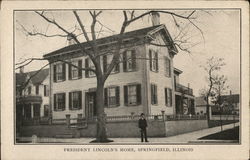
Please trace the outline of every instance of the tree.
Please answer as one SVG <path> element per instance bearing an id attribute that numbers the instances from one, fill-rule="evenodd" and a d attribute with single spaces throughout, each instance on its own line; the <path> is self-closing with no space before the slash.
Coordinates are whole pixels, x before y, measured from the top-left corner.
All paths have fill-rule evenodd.
<path id="1" fill-rule="evenodd" d="M 226 79 L 224 75 L 221 76 L 217 74 L 225 64 L 224 61 L 224 59 L 222 58 L 210 57 L 212 58 L 207 59 L 206 64 L 201 66 L 205 71 L 207 75 L 206 78 L 206 79 L 208 83 L 208 87 L 200 90 L 200 95 L 203 96 L 206 102 L 206 111 L 208 122 L 209 124 L 210 118 L 210 105 L 209 103 L 210 99 L 218 100 L 217 99 L 221 96 L 219 96 L 222 91 L 223 88 L 224 90 Z"/>
<path id="2" fill-rule="evenodd" d="M 61 33 L 59 34 L 52 34 L 50 35 L 45 32 L 38 31 L 37 29 L 33 29 L 33 31 L 30 31 L 20 24 L 22 31 L 28 36 L 41 36 L 49 38 L 50 37 L 67 37 L 74 40 L 78 45 L 80 50 L 82 54 L 88 56 L 94 65 L 95 68 L 80 68 L 77 66 L 71 64 L 66 60 L 61 59 L 57 59 L 57 61 L 61 61 L 79 69 L 86 71 L 91 71 L 95 73 L 97 81 L 96 99 L 97 113 L 98 120 L 97 121 L 97 127 L 96 142 L 105 142 L 109 141 L 106 132 L 106 125 L 104 107 L 104 86 L 105 82 L 116 65 L 122 62 L 120 59 L 120 51 L 123 44 L 124 34 L 127 27 L 133 23 L 141 19 L 146 16 L 150 16 L 154 14 L 166 14 L 172 17 L 174 24 L 179 30 L 179 32 L 171 43 L 175 44 L 181 51 L 190 52 L 189 48 L 199 44 L 197 43 L 190 45 L 190 42 L 188 41 L 189 37 L 185 37 L 187 31 L 183 31 L 185 30 L 187 25 L 192 26 L 199 31 L 203 37 L 203 32 L 193 21 L 197 16 L 197 11 L 195 10 L 188 12 L 181 13 L 177 13 L 170 11 L 164 10 L 150 11 L 146 11 L 137 15 L 135 11 L 130 11 L 126 10 L 122 11 L 123 15 L 123 22 L 116 40 L 116 45 L 115 49 L 111 53 L 113 57 L 110 63 L 105 71 L 101 68 L 101 61 L 100 57 L 104 54 L 100 54 L 100 49 L 97 44 L 97 41 L 99 33 L 103 32 L 103 28 L 110 29 L 101 23 L 98 18 L 102 13 L 102 11 L 92 10 L 94 11 L 88 11 L 92 19 L 90 32 L 87 31 L 84 25 L 84 19 L 79 16 L 80 11 L 73 10 L 72 12 L 76 20 L 77 24 L 71 32 L 66 29 L 57 22 L 56 19 L 49 17 L 46 11 L 36 11 L 34 12 L 47 22 L 52 25 L 58 28 Z M 42 58 L 31 58 L 17 64 L 19 65 L 16 69 L 24 66 L 30 63 L 35 60 L 47 60 Z M 85 46 L 83 46 L 79 38 L 82 34 L 91 50 L 87 50 Z M 183 27 L 179 23 L 180 18 L 186 21 L 186 23 Z M 166 47 L 168 45 L 158 45 L 149 41 L 145 43 L 147 43 L 158 46 L 162 47 Z M 102 26 L 98 32 L 96 28 L 97 24 Z M 80 30 L 81 33 L 77 35 L 75 30 Z"/>

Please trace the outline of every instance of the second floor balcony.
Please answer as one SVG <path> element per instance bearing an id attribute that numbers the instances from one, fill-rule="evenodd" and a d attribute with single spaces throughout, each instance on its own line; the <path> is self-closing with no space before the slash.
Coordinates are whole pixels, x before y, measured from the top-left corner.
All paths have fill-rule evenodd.
<path id="1" fill-rule="evenodd" d="M 38 95 L 27 95 L 23 96 L 16 96 L 17 103 L 42 103 L 42 97 Z"/>
<path id="2" fill-rule="evenodd" d="M 185 94 L 193 96 L 193 89 L 190 88 L 180 84 L 176 83 L 175 86 L 175 92 L 178 92 L 182 94 Z"/>

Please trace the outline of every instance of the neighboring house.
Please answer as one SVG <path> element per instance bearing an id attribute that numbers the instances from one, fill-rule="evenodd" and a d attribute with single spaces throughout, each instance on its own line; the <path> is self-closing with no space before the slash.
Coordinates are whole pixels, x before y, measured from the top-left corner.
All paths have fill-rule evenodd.
<path id="1" fill-rule="evenodd" d="M 215 115 L 221 114 L 225 114 L 223 115 L 228 114 L 226 115 L 235 114 L 239 114 L 239 94 L 232 94 L 228 95 L 222 95 L 220 98 L 220 100 L 222 103 L 221 107 L 217 105 L 213 107 L 212 108 L 212 114 L 217 114 Z"/>
<path id="2" fill-rule="evenodd" d="M 49 117 L 50 115 L 49 94 L 49 69 L 44 69 L 39 72 L 37 71 L 28 72 L 24 73 L 23 71 L 20 71 L 20 73 L 16 73 L 16 114 L 17 120 L 23 120 L 38 119 L 42 117 Z"/>
<path id="3" fill-rule="evenodd" d="M 179 76 L 182 72 L 182 71 L 176 68 L 174 68 L 174 78 L 175 94 L 175 98 L 176 114 L 184 115 L 195 114 L 194 99 L 193 90 L 191 88 L 181 85 L 179 81 Z"/>
<path id="4" fill-rule="evenodd" d="M 202 115 L 206 114 L 206 108 L 207 104 L 205 98 L 203 97 L 195 97 L 195 113 L 198 115 Z"/>
<path id="5" fill-rule="evenodd" d="M 143 112 L 148 115 L 152 115 L 161 114 L 161 111 L 165 111 L 165 114 L 172 115 L 176 113 L 175 102 L 175 89 L 173 60 L 174 56 L 178 51 L 174 44 L 168 31 L 164 25 L 159 25 L 159 16 L 152 16 L 158 20 L 154 20 L 154 26 L 124 33 L 124 39 L 122 47 L 120 51 L 123 63 L 121 63 L 115 67 L 105 83 L 104 95 L 105 113 L 109 116 L 129 115 L 133 114 L 137 115 Z M 90 71 L 83 71 L 65 63 L 59 62 L 56 60 L 61 59 L 69 61 L 76 66 L 88 68 L 94 67 L 90 60 L 87 56 L 83 56 L 79 49 L 77 44 L 73 44 L 47 54 L 43 56 L 50 62 L 50 70 L 51 82 L 50 80 L 51 92 L 50 101 L 52 105 L 52 115 L 53 119 L 61 119 L 67 116 L 74 118 L 81 117 L 90 118 L 97 115 L 97 111 L 95 102 L 96 92 L 96 78 L 94 73 Z M 111 51 L 115 48 L 116 38 L 120 35 L 115 35 L 98 39 L 97 43 L 101 53 Z M 112 59 L 112 55 L 103 55 L 101 58 L 104 72 Z M 188 93 L 184 97 L 189 97 L 192 102 L 192 94 Z M 164 47 L 151 44 L 149 42 L 161 45 L 165 45 Z M 87 47 L 88 45 L 85 41 L 82 46 Z"/>

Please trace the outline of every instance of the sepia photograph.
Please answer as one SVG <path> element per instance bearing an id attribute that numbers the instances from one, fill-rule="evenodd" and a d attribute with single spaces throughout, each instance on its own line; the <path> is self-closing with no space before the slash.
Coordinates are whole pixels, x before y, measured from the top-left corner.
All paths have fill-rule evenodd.
<path id="1" fill-rule="evenodd" d="M 196 159 L 235 159 L 244 160 L 249 158 L 249 21 L 249 10 L 247 3 L 221 2 L 200 2 L 194 3 L 184 2 L 142 1 L 137 2 L 125 1 L 118 2 L 112 1 L 77 2 L 61 1 L 31 2 L 26 3 L 19 1 L 14 3 L 8 2 L 2 3 L 1 18 L 5 23 L 1 27 L 1 156 L 3 160 L 49 160 L 90 159 L 105 160 L 125 160 Z"/>
<path id="2" fill-rule="evenodd" d="M 16 98 L 15 115 L 16 121 L 15 126 L 16 144 L 23 143 L 31 144 L 38 143 L 73 143 L 77 144 L 98 143 L 141 144 L 142 142 L 167 144 L 172 143 L 187 143 L 200 144 L 207 143 L 211 144 L 218 143 L 240 144 L 240 75 L 240 9 L 188 9 L 150 10 L 52 10 L 14 11 L 14 29 Z"/>

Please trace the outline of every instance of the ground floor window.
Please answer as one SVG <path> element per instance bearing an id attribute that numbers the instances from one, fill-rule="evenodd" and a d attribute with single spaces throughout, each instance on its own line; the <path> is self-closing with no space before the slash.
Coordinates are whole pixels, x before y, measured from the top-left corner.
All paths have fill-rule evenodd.
<path id="1" fill-rule="evenodd" d="M 157 91 L 157 85 L 153 84 L 151 84 L 151 104 L 155 105 L 158 104 Z"/>
<path id="2" fill-rule="evenodd" d="M 77 109 L 81 109 L 82 107 L 82 93 L 81 91 L 78 91 L 74 92 L 70 92 L 69 95 L 69 109 L 72 110 Z"/>
<path id="3" fill-rule="evenodd" d="M 44 117 L 48 117 L 49 115 L 49 105 L 44 105 Z"/>
<path id="4" fill-rule="evenodd" d="M 120 104 L 120 87 L 118 86 L 112 86 L 114 87 L 109 87 L 104 89 L 104 103 L 106 107 L 112 107 L 119 106 Z"/>
<path id="5" fill-rule="evenodd" d="M 169 88 L 165 88 L 165 105 L 171 107 L 172 105 L 172 89 Z"/>
<path id="6" fill-rule="evenodd" d="M 54 94 L 54 111 L 60 111 L 65 110 L 65 93 L 57 93 L 59 94 Z"/>
<path id="7" fill-rule="evenodd" d="M 137 105 L 141 104 L 141 85 L 139 84 L 132 84 L 134 85 L 130 85 L 124 86 L 124 104 L 128 106 Z"/>

